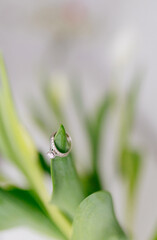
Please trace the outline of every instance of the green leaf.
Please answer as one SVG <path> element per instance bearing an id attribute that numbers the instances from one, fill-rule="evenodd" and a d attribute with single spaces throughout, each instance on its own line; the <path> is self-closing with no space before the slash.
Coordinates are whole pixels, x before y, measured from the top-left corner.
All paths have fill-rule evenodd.
<path id="1" fill-rule="evenodd" d="M 45 158 L 41 152 L 38 152 L 38 156 L 39 160 L 41 166 L 45 172 L 45 173 L 50 174 L 51 174 L 50 167 L 50 166 L 47 162 Z"/>
<path id="2" fill-rule="evenodd" d="M 128 188 L 129 198 L 131 201 L 132 196 L 134 196 L 134 191 L 135 191 L 139 176 L 139 174 L 141 166 L 141 156 L 139 152 L 131 149 L 124 149 L 122 159 L 123 162 L 122 167 L 123 167 L 122 172 L 124 178 L 128 180 Z"/>
<path id="3" fill-rule="evenodd" d="M 91 142 L 92 148 L 93 154 L 92 152 L 94 168 L 97 169 L 97 164 L 99 157 L 99 152 L 101 145 L 101 139 L 103 127 L 105 124 L 106 123 L 109 112 L 115 101 L 115 95 L 112 93 L 110 93 L 106 95 L 102 101 L 99 107 L 92 125 L 91 124 L 91 129 L 89 130 L 91 135 Z"/>
<path id="4" fill-rule="evenodd" d="M 78 83 L 73 81 L 71 84 L 72 90 L 71 89 L 73 100 L 75 104 L 78 115 L 81 120 L 85 130 L 89 139 L 90 146 L 92 159 L 91 158 L 92 166 L 92 171 L 85 174 L 81 179 L 85 190 L 86 196 L 92 193 L 101 189 L 102 189 L 98 168 L 99 168 L 99 160 L 100 156 L 99 155 L 101 144 L 101 140 L 103 128 L 106 124 L 109 113 L 115 102 L 116 97 L 114 93 L 110 92 L 106 95 L 102 99 L 100 104 L 97 109 L 94 113 L 94 117 L 92 117 L 88 116 L 82 100 L 81 87 Z"/>
<path id="5" fill-rule="evenodd" d="M 137 189 L 140 172 L 142 164 L 142 159 L 140 151 L 132 147 L 131 140 L 131 133 L 133 126 L 134 119 L 136 107 L 138 93 L 139 91 L 139 81 L 136 80 L 132 85 L 130 89 L 123 109 L 121 123 L 120 133 L 118 155 L 118 169 L 121 176 L 125 183 L 127 196 L 126 197 L 126 223 L 128 228 L 132 233 L 132 228 L 134 215 L 136 191 Z"/>
<path id="6" fill-rule="evenodd" d="M 82 100 L 81 89 L 80 85 L 76 82 L 72 82 L 71 84 L 72 88 L 72 95 L 79 117 L 81 117 L 82 122 L 87 133 L 89 138 L 89 141 L 91 145 L 92 156 L 92 160 L 94 171 L 97 171 L 97 165 L 99 157 L 99 151 L 101 144 L 100 144 L 102 133 L 102 129 L 105 124 L 106 123 L 109 112 L 113 106 L 115 102 L 116 97 L 114 93 L 110 92 L 104 96 L 99 105 L 94 113 L 94 117 L 91 117 L 86 114 L 86 110 L 84 109 L 84 105 Z"/>
<path id="7" fill-rule="evenodd" d="M 108 116 L 110 111 L 114 104 L 115 100 L 115 95 L 112 93 L 110 93 L 106 95 L 105 96 L 101 102 L 100 106 L 99 106 L 97 111 L 95 114 L 95 118 L 92 120 L 90 120 L 87 116 L 86 119 L 86 127 L 89 137 L 91 148 L 92 156 L 92 160 L 93 170 L 91 174 L 90 173 L 88 182 L 89 188 L 87 189 L 88 193 L 92 193 L 94 192 L 102 189 L 99 171 L 99 161 L 100 157 L 99 152 L 100 154 L 100 148 L 102 147 L 101 140 L 103 129 L 107 122 Z M 94 185 L 93 183 L 94 181 Z"/>
<path id="8" fill-rule="evenodd" d="M 36 149 L 34 144 L 31 138 L 19 120 L 13 104 L 13 101 L 10 90 L 6 71 L 3 59 L 0 54 L 0 149 L 4 157 L 5 157 L 12 161 L 29 179 L 34 185 L 35 178 L 39 180 L 39 182 L 42 177 L 42 172 L 38 161 L 38 157 Z"/>
<path id="9" fill-rule="evenodd" d="M 75 105 L 76 110 L 78 114 L 78 116 L 82 122 L 86 129 L 86 120 L 85 122 L 86 111 L 84 105 L 84 103 L 82 93 L 82 86 L 79 81 L 79 79 L 74 80 L 76 81 L 72 80 L 70 83 L 71 89 L 71 94 L 73 101 L 73 102 Z"/>
<path id="10" fill-rule="evenodd" d="M 43 172 L 39 162 L 38 156 L 36 148 L 32 139 L 26 130 L 20 122 L 13 104 L 13 101 L 9 85 L 3 57 L 0 54 L 0 149 L 3 156 L 14 163 L 23 173 L 26 177 L 31 187 L 38 193 L 40 197 L 44 202 L 48 201 L 48 195 L 43 180 Z"/>
<path id="11" fill-rule="evenodd" d="M 150 236 L 149 240 L 157 240 L 157 228 L 155 224 L 155 227 L 153 231 L 153 234 L 151 234 L 151 238 Z"/>
<path id="12" fill-rule="evenodd" d="M 82 200 L 83 200 L 84 196 L 80 182 L 72 159 L 72 155 L 70 153 L 68 156 L 63 158 L 57 157 L 54 159 L 52 159 L 51 166 L 52 180 L 53 184 L 53 188 L 52 203 L 56 205 L 62 210 L 64 211 L 72 217 L 74 214 L 77 207 Z M 65 130 L 63 126 L 64 125 L 61 125 L 56 135 L 55 136 L 55 144 L 59 151 L 63 152 L 67 152 L 69 148 L 69 145 L 67 139 Z"/>
<path id="13" fill-rule="evenodd" d="M 84 174 L 84 175 L 81 176 L 82 185 L 85 193 L 85 197 L 86 197 L 96 191 L 101 189 L 100 181 L 99 177 L 95 172 L 95 174 L 92 172 L 87 172 L 87 170 Z"/>
<path id="14" fill-rule="evenodd" d="M 137 99 L 139 91 L 139 81 L 136 80 L 132 85 L 129 91 L 124 107 L 122 114 L 121 124 L 120 135 L 120 149 L 123 149 L 123 146 L 126 146 L 128 143 L 130 135 L 131 130 L 132 130 L 134 119 L 136 108 Z"/>
<path id="15" fill-rule="evenodd" d="M 53 79 L 52 81 L 45 81 L 45 84 L 43 86 L 43 91 L 44 97 L 50 109 L 56 117 L 58 121 L 63 121 L 64 119 L 62 107 L 61 100 L 60 92 L 57 86 L 54 86 L 57 84 L 54 84 L 53 85 L 53 80 L 57 83 L 55 79 Z"/>
<path id="16" fill-rule="evenodd" d="M 29 96 L 28 102 L 29 100 L 29 107 L 32 119 L 35 124 L 42 132 L 43 133 L 47 136 L 47 133 L 48 135 L 50 129 L 52 126 L 52 121 L 49 122 L 47 118 L 47 114 L 45 114 L 45 111 L 43 115 L 43 110 L 39 104 L 38 105 L 38 100 L 32 99 L 31 100 Z"/>
<path id="17" fill-rule="evenodd" d="M 0 54 L 0 149 L 4 157 L 6 157 L 14 163 L 23 173 L 27 179 L 30 186 L 36 193 L 42 202 L 46 210 L 50 217 L 57 225 L 60 230 L 68 237 L 71 231 L 71 225 L 65 216 L 60 212 L 56 206 L 51 205 L 48 203 L 49 199 L 49 195 L 46 188 L 43 177 L 43 171 L 40 165 L 36 148 L 30 136 L 21 123 L 14 108 L 13 102 L 10 90 L 5 67 L 3 59 Z"/>
<path id="18" fill-rule="evenodd" d="M 139 81 L 135 81 L 131 87 L 124 107 L 121 123 L 120 135 L 119 146 L 119 167 L 120 173 L 124 178 L 126 180 L 129 182 L 129 186 L 131 186 L 130 192 L 135 192 L 133 191 L 135 190 L 131 189 L 136 187 L 136 183 L 138 179 L 139 172 L 141 165 L 141 160 L 140 153 L 132 148 L 130 142 L 130 134 L 132 130 L 133 123 L 135 112 L 136 105 L 138 92 L 139 88 Z M 133 171 L 134 173 L 135 171 L 134 176 L 136 175 L 136 176 L 133 184 Z M 132 174 L 129 173 L 132 172 Z M 130 168 L 131 165 L 131 170 Z"/>
<path id="19" fill-rule="evenodd" d="M 108 192 L 104 191 L 100 191 L 93 194 L 87 197 L 79 206 L 76 213 L 73 224 L 73 231 L 71 240 L 127 240 L 127 238 L 125 234 L 121 228 L 117 220 L 114 212 L 112 200 L 111 196 Z"/>
<path id="20" fill-rule="evenodd" d="M 153 234 L 153 238 L 150 240 L 157 240 L 157 231 L 156 229 L 154 236 Z"/>
<path id="21" fill-rule="evenodd" d="M 3 186 L 10 184 L 9 183 L 9 179 L 0 172 L 0 187 Z"/>
<path id="22" fill-rule="evenodd" d="M 0 230 L 11 228 L 18 226 L 27 226 L 35 229 L 40 232 L 48 235 L 51 236 L 57 237 L 57 239 L 65 239 L 61 233 L 51 220 L 50 220 L 45 211 L 43 211 L 37 201 L 36 201 L 32 192 L 28 190 L 24 190 L 13 187 L 12 188 L 6 189 L 0 188 Z"/>

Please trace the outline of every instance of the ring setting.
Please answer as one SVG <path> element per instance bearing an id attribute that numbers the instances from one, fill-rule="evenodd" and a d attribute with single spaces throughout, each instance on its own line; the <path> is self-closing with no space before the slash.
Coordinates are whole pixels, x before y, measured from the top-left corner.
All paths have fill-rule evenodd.
<path id="1" fill-rule="evenodd" d="M 53 159 L 58 156 L 59 157 L 64 157 L 68 156 L 72 148 L 72 140 L 69 134 L 67 133 L 66 132 L 67 140 L 70 146 L 68 152 L 64 153 L 60 152 L 57 148 L 54 141 L 54 138 L 56 134 L 56 132 L 52 134 L 50 138 L 50 149 L 47 153 L 47 156 L 51 159 Z"/>

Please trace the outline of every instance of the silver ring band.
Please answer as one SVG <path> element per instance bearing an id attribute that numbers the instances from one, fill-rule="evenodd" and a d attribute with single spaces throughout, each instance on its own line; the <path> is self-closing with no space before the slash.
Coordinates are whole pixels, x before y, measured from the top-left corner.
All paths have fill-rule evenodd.
<path id="1" fill-rule="evenodd" d="M 47 154 L 50 159 L 54 159 L 56 156 L 60 157 L 64 157 L 68 156 L 68 155 L 70 152 L 72 148 L 72 140 L 68 133 L 66 133 L 67 139 L 68 142 L 70 146 L 68 152 L 64 153 L 60 152 L 57 148 L 55 144 L 54 140 L 56 133 L 56 132 L 52 134 L 50 138 L 50 149 Z"/>

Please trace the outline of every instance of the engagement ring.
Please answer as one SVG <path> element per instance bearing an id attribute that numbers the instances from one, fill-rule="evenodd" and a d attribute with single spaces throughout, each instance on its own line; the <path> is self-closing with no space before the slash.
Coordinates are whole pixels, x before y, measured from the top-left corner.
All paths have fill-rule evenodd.
<path id="1" fill-rule="evenodd" d="M 57 148 L 54 141 L 54 138 L 56 134 L 56 131 L 55 133 L 51 135 L 50 140 L 50 149 L 47 154 L 50 159 L 54 159 L 56 156 L 60 157 L 64 157 L 68 156 L 69 152 L 70 153 L 72 146 L 72 140 L 70 136 L 66 133 L 68 144 L 69 142 L 69 148 L 68 152 L 64 153 L 60 152 Z"/>

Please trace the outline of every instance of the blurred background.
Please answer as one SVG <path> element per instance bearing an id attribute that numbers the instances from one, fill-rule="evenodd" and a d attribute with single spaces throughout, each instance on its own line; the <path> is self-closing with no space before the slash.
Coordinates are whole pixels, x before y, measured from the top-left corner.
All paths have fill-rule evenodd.
<path id="1" fill-rule="evenodd" d="M 123 217 L 124 205 L 123 197 L 125 190 L 120 178 L 116 174 L 115 160 L 116 156 L 120 126 L 119 120 L 130 88 L 134 82 L 140 81 L 133 126 L 130 136 L 131 146 L 136 146 L 142 153 L 142 167 L 138 194 L 137 198 L 134 225 L 135 239 L 141 240 L 150 239 L 157 223 L 157 191 L 156 187 L 157 177 L 157 114 L 155 105 L 157 101 L 156 61 L 157 47 L 157 2 L 152 0 L 136 0 L 128 1 L 120 0 L 100 1 L 88 0 L 52 0 L 38 1 L 0 0 L 0 49 L 5 59 L 15 105 L 21 120 L 27 128 L 34 140 L 39 150 L 46 154 L 49 147 L 49 137 L 52 131 L 57 129 L 61 120 L 73 139 L 73 146 L 78 169 L 83 171 L 90 166 L 90 151 L 86 133 L 81 124 L 79 111 L 75 110 L 74 90 L 80 89 L 83 106 L 88 115 L 93 117 L 100 102 L 104 95 L 111 91 L 116 92 L 117 100 L 115 109 L 111 113 L 107 124 L 102 135 L 101 163 L 100 172 L 105 187 L 112 193 L 117 215 L 121 223 L 125 222 Z M 47 239 L 26 228 L 20 227 L 15 229 L 0 231 L 0 240 L 17 239 Z M 18 171 L 8 162 L 0 161 L 0 170 L 10 177 L 15 183 L 20 185 L 24 180 Z M 52 92 L 54 99 L 46 100 L 45 95 L 49 96 Z M 52 103 L 53 112 L 47 102 Z M 62 109 L 58 111 L 58 103 Z"/>

